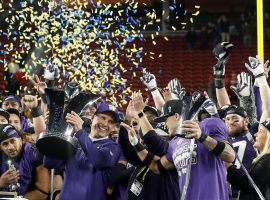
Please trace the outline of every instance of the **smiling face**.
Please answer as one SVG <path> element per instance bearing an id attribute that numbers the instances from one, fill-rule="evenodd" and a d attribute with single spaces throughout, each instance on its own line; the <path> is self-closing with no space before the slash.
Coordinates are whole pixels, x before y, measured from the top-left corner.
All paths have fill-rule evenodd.
<path id="1" fill-rule="evenodd" d="M 228 129 L 230 138 L 231 137 L 235 137 L 239 135 L 239 134 L 244 132 L 248 130 L 247 126 L 248 124 L 248 119 L 241 116 L 237 114 L 228 114 L 225 118 L 226 125 Z"/>
<path id="2" fill-rule="evenodd" d="M 115 121 L 112 115 L 113 114 L 107 113 L 100 113 L 96 115 L 94 115 L 91 128 L 91 136 L 95 138 L 101 138 L 109 136 L 109 135 L 113 130 L 115 126 Z"/>
<path id="3" fill-rule="evenodd" d="M 260 126 L 258 131 L 255 135 L 255 142 L 253 146 L 255 146 L 253 147 L 259 150 L 259 152 L 263 152 L 261 151 L 265 148 L 264 147 L 267 140 L 267 129 L 262 126 Z"/>

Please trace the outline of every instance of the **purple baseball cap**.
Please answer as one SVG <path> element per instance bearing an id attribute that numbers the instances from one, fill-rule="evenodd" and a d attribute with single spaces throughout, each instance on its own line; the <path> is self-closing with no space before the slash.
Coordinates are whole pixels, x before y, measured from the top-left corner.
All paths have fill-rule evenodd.
<path id="1" fill-rule="evenodd" d="M 17 97 L 13 95 L 11 95 L 7 96 L 3 101 L 3 103 L 6 102 L 10 102 L 11 101 L 16 102 L 21 106 L 22 106 L 21 102 L 19 98 L 20 97 Z"/>
<path id="2" fill-rule="evenodd" d="M 111 113 L 113 116 L 116 122 L 120 122 L 121 120 L 119 114 L 119 112 L 116 107 L 110 104 L 105 103 L 101 103 L 98 107 L 96 113 L 95 111 L 95 115 L 101 113 Z"/>

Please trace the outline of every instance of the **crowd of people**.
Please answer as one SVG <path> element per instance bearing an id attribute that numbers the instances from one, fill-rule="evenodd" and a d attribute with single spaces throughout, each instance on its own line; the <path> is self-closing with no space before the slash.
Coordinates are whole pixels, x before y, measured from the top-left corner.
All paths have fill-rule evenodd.
<path id="1" fill-rule="evenodd" d="M 233 45 L 229 43 L 219 43 L 213 51 L 218 61 L 213 67 L 213 74 L 216 93 L 217 103 L 210 99 L 206 92 L 198 91 L 191 94 L 182 86 L 177 78 L 170 81 L 166 88 L 158 88 L 154 73 L 143 71 L 140 81 L 151 93 L 155 106 L 150 106 L 141 91 L 133 91 L 126 109 L 121 112 L 112 104 L 99 100 L 86 104 L 81 112 L 70 111 L 63 118 L 72 128 L 72 137 L 76 142 L 76 152 L 64 160 L 42 153 L 36 144 L 42 134 L 46 133 L 51 126 L 52 120 L 57 120 L 56 112 L 50 112 L 51 105 L 60 100 L 48 99 L 48 91 L 60 91 L 53 85 L 55 68 L 45 69 L 45 81 L 40 80 L 37 76 L 32 81 L 38 95 L 26 95 L 19 97 L 15 95 L 6 96 L 3 100 L 0 111 L 0 132 L 1 162 L 0 191 L 13 192 L 27 199 L 98 200 L 150 200 L 215 200 L 242 199 L 247 200 L 270 199 L 270 89 L 267 81 L 270 68 L 268 62 L 262 63 L 259 57 L 249 57 L 245 66 L 249 73 L 241 72 L 237 77 L 237 84 L 231 87 L 232 91 L 236 94 L 240 103 L 236 105 L 231 104 L 225 85 L 225 66 Z"/>

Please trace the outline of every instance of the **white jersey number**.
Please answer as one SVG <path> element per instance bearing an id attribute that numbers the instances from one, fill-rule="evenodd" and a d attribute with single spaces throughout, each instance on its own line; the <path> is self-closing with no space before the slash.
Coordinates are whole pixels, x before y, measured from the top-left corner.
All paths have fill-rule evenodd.
<path id="1" fill-rule="evenodd" d="M 247 143 L 244 139 L 243 141 L 236 142 L 232 144 L 234 148 L 237 148 L 237 154 L 241 162 L 243 161 L 244 154 L 246 149 Z M 240 169 L 241 166 L 239 161 L 236 158 L 235 162 L 235 166 L 236 164 L 237 169 Z"/>

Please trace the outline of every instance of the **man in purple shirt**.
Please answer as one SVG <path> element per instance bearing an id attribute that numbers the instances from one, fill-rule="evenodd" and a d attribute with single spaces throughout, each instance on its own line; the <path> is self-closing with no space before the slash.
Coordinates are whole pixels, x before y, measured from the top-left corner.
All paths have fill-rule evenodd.
<path id="1" fill-rule="evenodd" d="M 164 106 L 164 115 L 158 119 L 166 120 L 166 126 L 168 129 L 169 133 L 172 137 L 181 131 L 189 133 L 184 137 L 186 138 L 174 137 L 170 142 L 169 147 L 165 156 L 160 157 L 153 155 L 149 152 L 138 142 L 132 129 L 125 126 L 128 129 L 130 140 L 141 160 L 155 173 L 162 173 L 175 167 L 177 168 L 178 174 L 179 187 L 181 195 L 181 199 L 199 200 L 204 199 L 216 199 L 223 200 L 228 199 L 228 195 L 225 169 L 223 161 L 233 161 L 235 157 L 234 151 L 227 141 L 227 130 L 225 124 L 219 118 L 211 118 L 204 120 L 199 124 L 195 122 L 188 120 L 181 122 L 182 102 L 181 100 L 169 100 Z M 146 133 L 153 129 L 142 111 L 145 104 L 140 93 L 134 93 L 132 101 L 134 107 L 138 114 L 140 124 L 143 132 Z M 194 145 L 192 142 L 191 138 L 195 139 Z"/>
<path id="2" fill-rule="evenodd" d="M 29 143 L 23 143 L 21 138 L 18 132 L 13 126 L 8 124 L 3 124 L 5 125 L 0 125 L 0 146 L 2 151 L 1 154 L 1 163 L 0 168 L 1 172 L 0 183 L 0 189 L 6 191 L 16 191 L 20 195 L 24 195 L 28 192 L 30 183 L 32 179 L 32 173 L 35 168 L 42 163 L 42 157 L 36 148 Z"/>
<path id="3" fill-rule="evenodd" d="M 121 150 L 119 145 L 108 137 L 115 123 L 120 121 L 117 109 L 113 105 L 102 103 L 104 104 L 100 104 L 93 118 L 92 122 L 90 135 L 82 128 L 83 120 L 74 112 L 67 114 L 66 118 L 67 122 L 73 125 L 75 136 L 78 140 L 77 147 L 77 151 L 74 157 L 65 161 L 61 161 L 46 157 L 45 156 L 44 163 L 45 167 L 65 170 L 64 177 L 64 183 L 60 195 L 60 199 L 69 200 L 79 199 L 84 200 L 92 199 L 93 200 L 104 200 L 108 199 L 107 188 L 113 176 L 113 170 L 119 159 Z"/>

